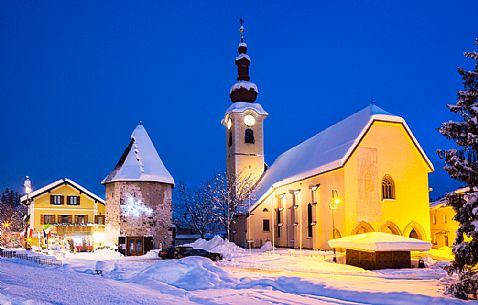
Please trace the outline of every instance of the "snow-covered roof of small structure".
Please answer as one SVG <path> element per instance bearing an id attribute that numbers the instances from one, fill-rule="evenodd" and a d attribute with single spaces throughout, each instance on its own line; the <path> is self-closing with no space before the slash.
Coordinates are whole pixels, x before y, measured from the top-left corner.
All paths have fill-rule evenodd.
<path id="1" fill-rule="evenodd" d="M 138 181 L 159 182 L 171 184 L 174 184 L 174 179 L 164 165 L 151 140 L 143 125 L 139 124 L 134 130 L 132 134 L 130 143 L 115 167 L 110 173 L 102 182 L 102 184 L 120 181 Z"/>
<path id="2" fill-rule="evenodd" d="M 236 90 L 242 88 L 243 88 L 247 90 L 254 89 L 255 92 L 259 93 L 257 85 L 255 83 L 247 81 L 237 81 L 231 88 L 229 94 L 234 90 Z"/>
<path id="3" fill-rule="evenodd" d="M 79 191 L 89 196 L 93 199 L 103 204 L 105 204 L 105 200 L 101 198 L 97 195 L 93 193 L 77 183 L 70 179 L 66 178 L 62 179 L 60 179 L 53 182 L 45 186 L 30 193 L 28 197 L 33 200 L 36 197 L 54 189 L 64 184 L 68 184 L 73 187 L 77 189 Z M 22 203 L 26 201 L 27 199 L 27 195 L 25 195 L 21 197 L 21 201 Z"/>
<path id="4" fill-rule="evenodd" d="M 391 122 L 397 122 L 402 124 L 410 135 L 416 146 L 423 156 L 430 169 L 433 170 L 433 166 L 427 157 L 405 122 L 403 118 L 389 113 L 372 103 L 358 112 L 333 125 L 322 131 L 298 145 L 286 151 L 278 157 L 260 179 L 254 193 L 254 198 L 258 201 L 251 207 L 251 211 L 277 187 L 341 167 L 344 165 L 365 134 L 372 123 L 377 120 Z"/>
<path id="5" fill-rule="evenodd" d="M 425 241 L 382 232 L 369 232 L 364 234 L 353 235 L 331 240 L 328 241 L 329 246 L 333 248 L 340 248 L 370 251 L 426 251 L 431 248 L 431 244 Z"/>
<path id="6" fill-rule="evenodd" d="M 245 42 L 241 42 L 241 44 L 240 42 L 238 46 L 241 47 L 246 47 L 247 49 L 247 44 Z"/>

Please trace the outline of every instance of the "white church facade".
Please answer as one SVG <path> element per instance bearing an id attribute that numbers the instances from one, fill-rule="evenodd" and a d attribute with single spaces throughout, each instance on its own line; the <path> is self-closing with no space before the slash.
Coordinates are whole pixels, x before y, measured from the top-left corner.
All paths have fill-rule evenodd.
<path id="1" fill-rule="evenodd" d="M 258 93 L 257 85 L 250 82 L 249 73 L 250 60 L 243 37 L 243 28 L 241 25 L 241 40 L 236 64 L 238 68 L 238 81 L 231 89 L 230 96 L 232 104 L 227 110 L 222 122 L 226 130 L 226 160 L 228 174 L 253 177 L 256 182 L 251 208 L 237 219 L 232 238 L 238 245 L 259 247 L 269 240 L 276 246 L 296 248 L 327 249 L 329 239 L 366 232 L 379 231 L 430 241 L 430 235 L 428 174 L 433 171 L 433 166 L 403 118 L 389 113 L 374 104 L 368 106 L 283 153 L 267 169 L 264 162 L 264 120 L 268 114 L 256 100 Z"/>

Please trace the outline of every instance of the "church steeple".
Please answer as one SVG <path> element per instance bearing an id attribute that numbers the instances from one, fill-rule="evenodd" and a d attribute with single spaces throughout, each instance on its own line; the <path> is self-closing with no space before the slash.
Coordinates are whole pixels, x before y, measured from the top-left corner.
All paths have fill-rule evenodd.
<path id="1" fill-rule="evenodd" d="M 251 62 L 250 58 L 247 54 L 247 45 L 244 41 L 244 31 L 243 20 L 242 18 L 239 20 L 240 24 L 239 32 L 240 30 L 240 42 L 238 46 L 238 55 L 235 60 L 236 65 L 238 70 L 237 81 L 232 87 L 229 95 L 232 102 L 248 102 L 252 103 L 255 102 L 258 92 L 257 85 L 251 82 L 250 83 L 249 68 Z"/>

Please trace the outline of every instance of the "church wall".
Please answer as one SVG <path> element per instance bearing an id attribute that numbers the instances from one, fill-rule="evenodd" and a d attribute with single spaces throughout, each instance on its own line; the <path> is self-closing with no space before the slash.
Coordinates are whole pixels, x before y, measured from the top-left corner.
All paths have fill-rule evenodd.
<path id="1" fill-rule="evenodd" d="M 389 221 L 397 225 L 402 233 L 408 237 L 410 229 L 409 224 L 416 222 L 423 230 L 425 240 L 430 240 L 430 234 L 428 180 L 429 169 L 422 156 L 401 124 L 385 122 L 375 122 L 345 165 L 345 184 L 347 191 L 345 195 L 346 217 L 346 235 L 352 234 L 355 227 L 362 221 L 372 226 L 375 231 L 379 231 L 384 224 Z M 395 185 L 395 199 L 382 199 L 381 180 L 387 174 L 391 176 Z"/>

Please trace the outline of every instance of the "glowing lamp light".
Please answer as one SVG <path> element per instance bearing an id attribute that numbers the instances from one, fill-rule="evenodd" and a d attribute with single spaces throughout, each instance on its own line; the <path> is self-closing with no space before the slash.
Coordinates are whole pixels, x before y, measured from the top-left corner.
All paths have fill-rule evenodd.
<path id="1" fill-rule="evenodd" d="M 232 121 L 230 117 L 227 122 L 227 129 L 230 130 L 232 126 Z"/>
<path id="2" fill-rule="evenodd" d="M 29 176 L 26 176 L 24 183 L 24 189 L 26 194 L 30 194 L 32 190 L 31 183 L 31 179 L 30 181 Z"/>
<path id="3" fill-rule="evenodd" d="M 93 240 L 98 243 L 100 242 L 104 242 L 105 238 L 105 233 L 103 232 L 96 232 L 94 233 L 93 234 Z"/>
<path id="4" fill-rule="evenodd" d="M 254 116 L 253 116 L 249 114 L 244 117 L 244 122 L 246 126 L 253 126 L 255 124 L 255 120 Z"/>
<path id="5" fill-rule="evenodd" d="M 6 220 L 3 224 L 3 226 L 6 230 L 7 229 L 9 228 L 11 224 L 7 221 Z"/>

